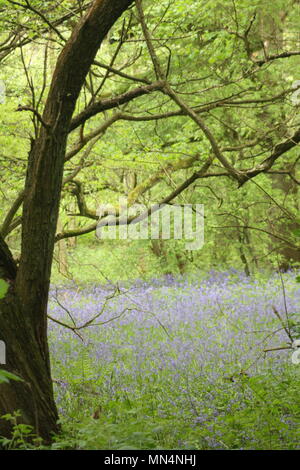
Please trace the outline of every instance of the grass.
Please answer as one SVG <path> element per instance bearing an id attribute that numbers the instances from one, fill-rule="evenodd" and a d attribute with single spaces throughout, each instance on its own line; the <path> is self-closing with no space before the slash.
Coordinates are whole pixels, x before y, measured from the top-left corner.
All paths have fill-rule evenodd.
<path id="1" fill-rule="evenodd" d="M 279 320 L 272 310 L 274 306 L 283 320 L 287 314 L 299 312 L 300 286 L 295 281 L 295 275 L 285 275 L 284 280 L 286 295 L 284 300 L 280 279 L 276 276 L 268 280 L 250 280 L 237 273 L 214 274 L 200 281 L 168 278 L 147 283 L 142 281 L 116 288 L 110 285 L 81 287 L 74 285 L 52 288 L 49 313 L 53 317 L 72 326 L 88 324 L 85 328 L 73 331 L 51 321 L 49 334 L 56 398 L 64 433 L 57 438 L 52 448 L 104 449 L 298 449 L 300 433 L 300 368 L 291 362 L 291 350 L 263 351 L 288 344 L 288 338 Z"/>

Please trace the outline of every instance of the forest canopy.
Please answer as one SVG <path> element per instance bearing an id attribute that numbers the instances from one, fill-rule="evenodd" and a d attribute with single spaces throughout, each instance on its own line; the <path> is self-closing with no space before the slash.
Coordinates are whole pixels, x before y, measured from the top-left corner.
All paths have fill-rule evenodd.
<path id="1" fill-rule="evenodd" d="M 115 301 L 121 293 L 119 283 L 144 283 L 147 287 L 174 280 L 174 290 L 186 294 L 184 282 L 196 282 L 213 272 L 218 286 L 226 271 L 251 283 L 256 276 L 266 279 L 279 273 L 286 317 L 287 305 L 282 274 L 291 271 L 293 278 L 288 278 L 292 300 L 300 265 L 299 168 L 300 118 L 300 0 L 185 0 L 47 0 L 0 0 L 0 300 L 0 341 L 5 341 L 7 362 L 0 373 L 0 417 L 21 409 L 19 417 L 49 444 L 53 433 L 59 433 L 57 398 L 53 393 L 48 338 L 48 321 L 67 327 L 80 341 L 83 327 L 90 327 L 104 313 L 109 301 L 116 302 L 115 309 L 100 325 L 122 319 L 125 313 L 138 311 L 134 305 Z M 99 228 L 106 225 L 127 226 L 138 216 L 147 220 L 161 204 L 171 209 L 201 207 L 204 224 L 204 238 L 200 249 L 190 250 L 173 222 L 174 237 L 165 236 L 110 239 L 101 238 Z M 88 286 L 82 298 L 88 305 L 91 285 L 96 285 L 95 298 L 102 308 L 89 319 L 84 316 L 80 327 L 73 319 L 68 307 L 55 297 L 67 319 L 58 319 L 49 311 L 53 292 L 60 286 L 72 286 L 65 299 L 76 298 L 82 286 Z M 263 288 L 257 301 L 261 309 L 269 308 L 289 338 L 289 349 L 297 337 L 275 305 L 262 307 Z M 13 421 L 0 419 L 0 436 L 10 436 Z M 149 312 L 153 301 L 139 291 L 136 298 L 147 299 L 143 312 Z M 105 298 L 97 288 L 115 285 Z M 206 294 L 213 295 L 208 284 L 203 305 L 209 305 Z M 202 300 L 192 290 L 191 297 L 201 304 Z M 225 275 L 224 284 L 231 293 L 230 282 Z M 125 205 L 131 217 L 124 222 Z M 168 336 L 168 330 L 158 318 L 159 325 Z M 271 285 L 270 292 L 276 292 L 276 283 Z M 262 319 L 255 316 L 254 327 Z"/>
<path id="2" fill-rule="evenodd" d="M 219 264 L 231 265 L 233 259 L 242 263 L 248 272 L 252 266 L 273 263 L 272 251 L 275 244 L 280 254 L 280 264 L 287 266 L 299 260 L 292 231 L 295 227 L 298 201 L 297 146 L 299 139 L 298 96 L 299 60 L 297 48 L 299 44 L 298 2 L 234 2 L 161 2 L 145 2 L 147 25 L 160 72 L 155 69 L 136 11 L 132 7 L 110 30 L 87 76 L 71 122 L 65 159 L 63 187 L 57 241 L 76 235 L 95 232 L 98 205 L 103 202 L 118 205 L 119 197 L 127 197 L 129 205 L 140 202 L 147 206 L 163 200 L 193 175 L 195 179 L 177 196 L 176 203 L 203 203 L 208 209 L 206 215 L 206 252 L 194 254 L 202 267 L 212 258 Z M 13 202 L 17 202 L 23 189 L 28 151 L 42 124 L 41 116 L 57 57 L 77 20 L 91 2 L 79 2 L 74 10 L 74 2 L 4 2 L 2 7 L 1 24 L 1 79 L 6 85 L 6 103 L 1 105 L 2 175 L 6 190 L 1 206 L 3 236 L 12 238 L 17 254 L 21 220 L 21 202 L 10 211 Z M 183 251 L 180 243 L 162 242 L 149 246 L 150 252 L 165 252 L 169 263 L 177 263 L 171 253 Z M 226 239 L 233 240 L 229 250 L 218 249 Z M 163 83 L 166 78 L 172 94 L 164 89 Z"/>

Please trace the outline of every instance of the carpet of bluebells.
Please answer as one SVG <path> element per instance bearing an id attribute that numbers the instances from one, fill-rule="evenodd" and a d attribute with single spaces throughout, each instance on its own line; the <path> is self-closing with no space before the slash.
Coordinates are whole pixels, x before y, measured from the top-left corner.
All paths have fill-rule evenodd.
<path id="1" fill-rule="evenodd" d="M 291 360 L 292 349 L 286 349 L 291 342 L 287 332 L 288 319 L 300 317 L 300 285 L 295 282 L 295 273 L 277 274 L 268 279 L 250 279 L 237 272 L 227 273 L 211 273 L 207 277 L 189 279 L 168 277 L 150 282 L 139 281 L 121 285 L 53 286 L 51 290 L 49 315 L 60 323 L 49 320 L 49 332 L 55 393 L 64 433 L 53 443 L 53 448 L 102 449 L 300 449 L 300 365 L 294 365 Z"/>

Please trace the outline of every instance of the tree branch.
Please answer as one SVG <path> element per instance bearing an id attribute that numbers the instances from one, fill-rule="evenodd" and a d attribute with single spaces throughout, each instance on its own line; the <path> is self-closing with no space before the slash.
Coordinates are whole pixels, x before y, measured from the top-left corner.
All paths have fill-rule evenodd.
<path id="1" fill-rule="evenodd" d="M 136 98 L 162 89 L 163 84 L 160 82 L 155 82 L 150 85 L 142 86 L 134 89 L 110 99 L 101 100 L 89 106 L 85 109 L 79 114 L 73 118 L 70 124 L 69 133 L 75 129 L 86 122 L 89 119 L 99 113 L 105 111 L 118 107 L 131 101 Z"/>

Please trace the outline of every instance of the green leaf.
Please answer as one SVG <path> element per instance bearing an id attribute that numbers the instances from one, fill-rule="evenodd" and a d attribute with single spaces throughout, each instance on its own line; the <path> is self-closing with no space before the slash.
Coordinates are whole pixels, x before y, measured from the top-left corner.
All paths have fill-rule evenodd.
<path id="1" fill-rule="evenodd" d="M 292 230 L 292 232 L 295 236 L 300 237 L 300 228 L 299 228 Z"/>
<path id="2" fill-rule="evenodd" d="M 10 381 L 8 380 L 23 381 L 21 378 L 7 371 L 0 369 L 0 384 L 3 383 L 7 383 Z"/>
<path id="3" fill-rule="evenodd" d="M 0 299 L 4 298 L 8 290 L 9 286 L 7 282 L 2 279 L 0 279 Z"/>

